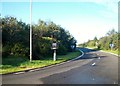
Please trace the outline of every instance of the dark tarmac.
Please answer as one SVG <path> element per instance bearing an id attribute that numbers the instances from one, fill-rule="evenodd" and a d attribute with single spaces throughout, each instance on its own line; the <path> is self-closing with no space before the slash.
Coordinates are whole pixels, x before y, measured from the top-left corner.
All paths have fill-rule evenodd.
<path id="1" fill-rule="evenodd" d="M 23 72 L 14 74 L 2 75 L 2 83 L 5 84 L 118 84 L 118 57 L 114 55 L 98 51 L 96 51 L 84 48 L 79 48 L 86 54 L 79 59 L 74 60 L 58 65 L 48 67 L 44 68 L 41 68 L 35 71 Z"/>

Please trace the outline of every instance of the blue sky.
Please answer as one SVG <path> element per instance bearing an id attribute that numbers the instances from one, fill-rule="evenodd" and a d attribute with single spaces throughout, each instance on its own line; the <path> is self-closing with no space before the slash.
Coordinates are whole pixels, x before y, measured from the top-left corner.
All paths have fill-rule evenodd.
<path id="1" fill-rule="evenodd" d="M 94 0 L 90 2 L 85 1 L 87 2 L 33 2 L 32 5 L 32 22 L 36 24 L 38 21 L 38 19 L 41 19 L 45 21 L 52 21 L 57 24 L 60 25 L 67 30 L 77 39 L 78 43 L 82 43 L 88 40 L 88 39 L 92 39 L 96 36 L 99 38 L 103 36 L 105 36 L 106 32 L 112 29 L 113 27 L 117 32 L 118 28 L 118 20 L 117 3 L 118 5 L 117 0 L 113 0 L 107 1 L 100 0 L 96 1 Z M 8 15 L 9 16 L 13 16 L 17 18 L 18 20 L 20 19 L 24 22 L 29 23 L 30 19 L 30 12 L 29 7 L 30 3 L 28 2 L 3 2 L 2 5 L 2 15 L 3 17 Z"/>

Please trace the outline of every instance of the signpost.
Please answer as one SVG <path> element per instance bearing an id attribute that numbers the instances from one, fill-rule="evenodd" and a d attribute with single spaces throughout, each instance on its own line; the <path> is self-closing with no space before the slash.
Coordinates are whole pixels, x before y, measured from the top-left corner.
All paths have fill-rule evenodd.
<path id="1" fill-rule="evenodd" d="M 96 46 L 97 49 L 98 47 L 98 42 L 95 42 Z"/>
<path id="2" fill-rule="evenodd" d="M 53 60 L 56 61 L 56 55 L 57 43 L 52 43 L 52 48 L 50 49 L 54 50 L 53 56 Z"/>
<path id="3" fill-rule="evenodd" d="M 74 49 L 75 47 L 75 45 L 71 45 L 71 48 Z"/>
<path id="4" fill-rule="evenodd" d="M 112 50 L 114 46 L 114 44 L 110 43 L 110 45 L 109 45 L 111 49 Z"/>

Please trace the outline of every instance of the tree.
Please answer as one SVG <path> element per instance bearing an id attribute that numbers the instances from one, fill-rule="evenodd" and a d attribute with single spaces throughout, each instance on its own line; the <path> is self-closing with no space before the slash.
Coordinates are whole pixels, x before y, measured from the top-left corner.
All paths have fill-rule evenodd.
<path id="1" fill-rule="evenodd" d="M 109 50 L 110 48 L 110 44 L 114 44 L 113 50 L 117 50 L 118 49 L 118 45 L 119 37 L 117 32 L 113 29 L 109 31 L 108 31 L 106 36 L 102 37 L 98 40 L 96 36 L 93 40 L 89 40 L 86 44 L 85 42 L 86 45 L 91 47 L 94 46 L 95 46 L 95 42 L 98 42 L 98 48 L 101 49 Z"/>
<path id="2" fill-rule="evenodd" d="M 15 18 L 10 16 L 9 18 L 9 16 L 1 19 L 2 25 L 2 40 L 3 44 L 2 42 L 3 52 L 3 56 L 5 55 L 9 55 L 13 54 L 11 55 L 16 55 L 17 52 L 18 55 L 22 55 L 26 56 L 24 55 L 28 56 L 29 55 L 28 51 L 29 49 L 28 47 L 29 43 L 28 38 L 29 40 L 29 35 L 28 31 L 29 31 L 28 25 L 27 25 L 21 21 L 19 21 Z M 19 50 L 15 50 L 18 48 L 19 48 Z"/>
<path id="3" fill-rule="evenodd" d="M 114 28 L 113 29 L 108 31 L 107 34 L 109 36 L 110 36 L 117 33 Z"/>
<path id="4" fill-rule="evenodd" d="M 67 52 L 71 51 L 71 45 L 73 45 L 75 46 L 74 49 L 75 51 L 76 46 L 76 41 L 74 37 L 67 31 L 59 25 L 57 25 L 53 22 L 52 21 L 46 22 L 42 20 L 40 20 L 39 19 L 38 24 L 32 25 L 32 30 L 33 28 L 32 37 L 33 43 L 32 47 L 33 51 L 33 59 L 40 59 L 44 58 L 48 55 L 52 55 L 51 45 L 53 41 L 57 42 L 59 46 L 58 50 L 57 51 L 58 54 L 67 54 Z M 11 55 L 24 56 L 29 57 L 29 39 L 30 34 L 29 33 L 30 28 L 28 27 L 30 26 L 29 24 L 25 24 L 22 20 L 19 21 L 15 18 L 10 16 L 10 17 L 1 18 L 2 26 L 2 30 L 3 46 L 3 57 L 4 55 L 8 56 Z"/>

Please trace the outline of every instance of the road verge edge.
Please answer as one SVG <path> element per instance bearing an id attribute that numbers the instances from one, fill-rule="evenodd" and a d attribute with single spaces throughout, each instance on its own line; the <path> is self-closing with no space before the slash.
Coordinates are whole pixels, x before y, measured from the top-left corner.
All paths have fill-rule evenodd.
<path id="1" fill-rule="evenodd" d="M 70 60 L 64 61 L 60 63 L 52 64 L 52 65 L 44 66 L 44 67 L 38 67 L 38 68 L 28 69 L 28 70 L 22 70 L 22 71 L 18 71 L 18 72 L 11 72 L 12 73 L 0 74 L 0 75 L 8 75 L 8 74 L 22 74 L 24 72 L 25 73 L 26 72 L 38 71 L 38 70 L 41 70 L 46 68 L 54 67 L 55 66 L 61 65 L 68 62 L 70 62 L 79 59 L 84 55 L 84 52 L 81 50 L 80 49 L 76 49 L 79 50 L 82 54 L 79 56 L 73 59 Z M 21 73 L 22 72 L 22 73 Z"/>

